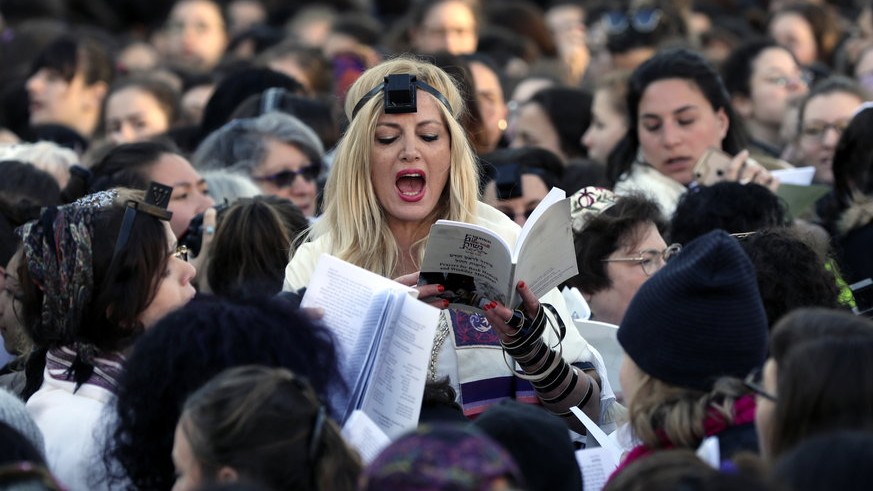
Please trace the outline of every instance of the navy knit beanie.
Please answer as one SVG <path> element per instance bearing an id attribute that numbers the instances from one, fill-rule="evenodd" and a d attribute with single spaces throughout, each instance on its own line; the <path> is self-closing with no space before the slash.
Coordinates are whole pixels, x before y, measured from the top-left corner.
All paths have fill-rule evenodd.
<path id="1" fill-rule="evenodd" d="M 499 403 L 491 406 L 474 421 L 474 425 L 480 428 L 510 453 L 519 466 L 526 482 L 528 491 L 577 491 L 583 488 L 582 475 L 575 456 L 575 449 L 565 422 L 560 418 L 540 406 L 521 403 L 511 399 L 505 399 Z"/>
<path id="2" fill-rule="evenodd" d="M 666 266 L 643 284 L 629 305 L 617 335 L 624 350 L 642 371 L 671 385 L 709 392 L 719 376 L 743 377 L 765 360 L 767 347 L 768 323 L 756 282 L 756 275 L 753 265 L 735 239 L 717 229 L 692 241 Z"/>

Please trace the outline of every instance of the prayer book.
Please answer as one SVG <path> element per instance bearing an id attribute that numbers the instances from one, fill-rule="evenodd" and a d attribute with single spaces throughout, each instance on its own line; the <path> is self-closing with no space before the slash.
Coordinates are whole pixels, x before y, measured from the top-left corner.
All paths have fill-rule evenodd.
<path id="1" fill-rule="evenodd" d="M 498 234 L 478 225 L 440 219 L 432 226 L 421 267 L 419 284 L 442 284 L 446 289 L 440 296 L 450 301 L 449 307 L 476 312 L 493 300 L 512 308 L 518 307 L 522 300 L 516 289 L 518 281 L 523 280 L 538 298 L 578 272 L 572 233 L 569 200 L 563 190 L 554 187 L 535 209 L 524 225 L 515 244 L 508 243 Z"/>
<path id="2" fill-rule="evenodd" d="M 329 396 L 331 408 L 344 424 L 355 410 L 360 410 L 386 435 L 392 439 L 417 426 L 434 336 L 439 320 L 439 310 L 418 300 L 418 291 L 324 253 L 320 258 L 301 303 L 302 308 L 321 308 L 325 312 L 322 321 L 335 337 L 340 363 L 340 371 L 348 391 L 335 390 Z"/>

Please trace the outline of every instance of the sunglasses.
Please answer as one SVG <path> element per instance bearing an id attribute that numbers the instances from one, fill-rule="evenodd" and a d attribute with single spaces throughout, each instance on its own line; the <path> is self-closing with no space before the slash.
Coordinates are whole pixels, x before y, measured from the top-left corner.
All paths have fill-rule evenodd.
<path id="1" fill-rule="evenodd" d="M 648 7 L 644 7 L 627 12 L 615 10 L 609 11 L 603 14 L 601 21 L 607 33 L 613 35 L 624 33 L 630 26 L 635 31 L 641 33 L 649 33 L 654 31 L 658 26 L 663 15 L 660 9 Z"/>
<path id="2" fill-rule="evenodd" d="M 312 163 L 297 170 L 284 170 L 271 175 L 261 176 L 252 176 L 252 180 L 260 182 L 269 182 L 276 187 L 283 188 L 289 187 L 293 185 L 298 175 L 303 177 L 308 183 L 316 180 L 320 172 L 320 165 L 316 163 Z"/>

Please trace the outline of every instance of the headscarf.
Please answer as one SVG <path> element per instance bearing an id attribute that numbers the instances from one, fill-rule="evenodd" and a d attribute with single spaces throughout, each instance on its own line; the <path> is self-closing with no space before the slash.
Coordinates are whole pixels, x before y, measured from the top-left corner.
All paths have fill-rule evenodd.
<path id="1" fill-rule="evenodd" d="M 364 471 L 366 482 L 365 491 L 404 491 L 408 490 L 429 491 L 483 491 L 491 488 L 495 479 L 506 478 L 522 484 L 523 479 L 517 465 L 508 452 L 484 433 L 471 426 L 463 425 L 425 425 L 401 437 L 388 446 Z"/>
<path id="2" fill-rule="evenodd" d="M 40 317 L 42 326 L 53 326 L 49 332 L 40 333 L 47 338 L 34 340 L 43 345 L 64 345 L 74 341 L 83 317 L 84 308 L 90 304 L 94 290 L 92 237 L 94 232 L 93 223 L 97 213 L 111 206 L 119 194 L 116 190 L 108 190 L 86 196 L 73 203 L 58 207 L 47 207 L 42 212 L 40 218 L 19 228 L 19 233 L 22 238 L 25 260 L 30 276 L 43 293 Z"/>

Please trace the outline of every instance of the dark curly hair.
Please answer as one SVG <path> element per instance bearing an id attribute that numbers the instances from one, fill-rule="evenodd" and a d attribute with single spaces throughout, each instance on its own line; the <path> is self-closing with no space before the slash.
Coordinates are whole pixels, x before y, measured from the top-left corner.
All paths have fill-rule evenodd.
<path id="1" fill-rule="evenodd" d="M 800 307 L 819 307 L 839 309 L 839 292 L 834 274 L 826 268 L 823 258 L 792 229 L 782 227 L 758 231 L 740 242 L 755 267 L 758 287 L 762 298 L 768 322 L 771 327 L 786 314 Z"/>
<path id="2" fill-rule="evenodd" d="M 345 390 L 340 384 L 333 338 L 327 329 L 313 322 L 281 301 L 266 298 L 238 300 L 201 297 L 162 319 L 137 342 L 119 382 L 114 414 L 116 420 L 109 431 L 104 460 L 113 485 L 127 484 L 135 489 L 168 490 L 174 485 L 174 467 L 170 459 L 175 427 L 186 398 L 215 375 L 230 367 L 254 364 L 285 368 L 307 378 L 320 398 L 324 399 L 329 390 Z"/>
<path id="3" fill-rule="evenodd" d="M 574 243 L 579 274 L 566 282 L 569 286 L 578 288 L 582 292 L 591 294 L 612 287 L 612 280 L 607 276 L 605 264 L 602 260 L 620 248 L 641 241 L 641 227 L 647 224 L 654 224 L 662 235 L 667 230 L 667 224 L 657 203 L 642 196 L 628 195 L 618 199 L 615 204 L 590 220 L 580 233 L 574 232 Z"/>
<path id="4" fill-rule="evenodd" d="M 671 220 L 670 235 L 672 241 L 684 244 L 712 230 L 721 229 L 729 233 L 737 233 L 750 232 L 761 229 L 788 225 L 786 206 L 782 200 L 763 186 L 756 184 L 743 185 L 736 182 L 722 182 L 709 186 L 701 186 L 682 195 Z"/>

